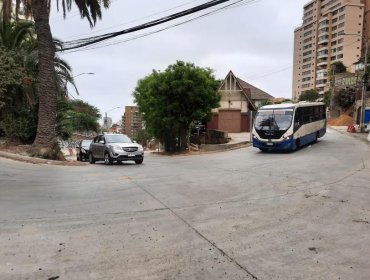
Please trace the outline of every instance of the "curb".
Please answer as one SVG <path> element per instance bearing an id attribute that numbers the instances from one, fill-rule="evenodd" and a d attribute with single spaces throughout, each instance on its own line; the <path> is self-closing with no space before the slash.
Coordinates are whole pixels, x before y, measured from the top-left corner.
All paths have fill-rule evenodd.
<path id="1" fill-rule="evenodd" d="M 45 159 L 33 157 L 26 156 L 18 154 L 11 153 L 0 151 L 0 157 L 6 158 L 19 161 L 36 164 L 61 165 L 59 166 L 85 166 L 85 164 L 83 163 L 78 162 L 74 161 L 73 162 L 69 161 L 61 161 Z"/>
<path id="2" fill-rule="evenodd" d="M 180 156 L 199 155 L 212 153 L 225 152 L 240 149 L 248 147 L 252 145 L 249 141 L 243 141 L 245 142 L 241 142 L 230 144 L 213 144 L 215 148 L 217 146 L 218 148 L 208 150 L 204 149 L 201 148 L 200 150 L 196 151 L 192 151 L 187 153 L 179 154 L 168 154 L 169 157 L 170 156 Z M 155 151 L 151 151 L 150 153 L 154 155 L 167 155 L 167 154 L 161 152 L 159 153 Z M 206 144 L 207 145 L 211 145 L 211 144 Z M 222 146 L 222 147 L 219 146 L 223 145 Z"/>
<path id="3" fill-rule="evenodd" d="M 229 144 L 228 143 L 224 144 L 211 144 L 201 145 L 200 148 L 200 152 L 217 152 L 233 150 L 242 148 L 250 146 L 252 144 L 248 141 L 243 141 L 241 142 L 240 142 Z"/>
<path id="4" fill-rule="evenodd" d="M 87 164 L 82 162 L 76 161 L 62 161 L 45 159 L 27 156 L 23 155 L 0 151 L 0 157 L 28 163 L 37 164 L 59 165 L 60 166 L 86 166 Z M 247 141 L 240 142 L 229 144 L 228 143 L 224 144 L 213 144 L 208 144 L 202 146 L 199 151 L 193 151 L 192 154 L 202 154 L 211 153 L 224 152 L 244 148 L 251 146 L 251 142 Z"/>

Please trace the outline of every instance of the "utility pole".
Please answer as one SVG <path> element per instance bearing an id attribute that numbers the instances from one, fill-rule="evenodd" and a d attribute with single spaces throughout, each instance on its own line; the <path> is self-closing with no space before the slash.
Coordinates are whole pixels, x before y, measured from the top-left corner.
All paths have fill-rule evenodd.
<path id="1" fill-rule="evenodd" d="M 339 117 L 339 113 L 337 108 L 338 106 L 337 101 L 336 103 L 335 88 L 335 65 L 333 64 L 331 65 L 332 69 L 331 74 L 330 88 L 331 92 L 330 101 L 330 107 L 329 105 L 330 111 L 330 116 L 331 120 L 333 118 Z"/>
<path id="2" fill-rule="evenodd" d="M 365 50 L 364 65 L 363 84 L 361 100 L 361 106 L 360 125 L 360 132 L 364 132 L 365 127 L 364 120 L 365 122 L 365 117 L 366 97 L 366 93 L 368 81 L 367 65 L 368 55 L 368 38 L 363 38 L 366 40 L 365 43 Z"/>

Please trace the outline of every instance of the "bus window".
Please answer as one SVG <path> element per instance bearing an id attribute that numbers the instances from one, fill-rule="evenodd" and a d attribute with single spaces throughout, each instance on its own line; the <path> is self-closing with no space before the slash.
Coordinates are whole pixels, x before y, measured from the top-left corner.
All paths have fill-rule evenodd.
<path id="1" fill-rule="evenodd" d="M 294 126 L 295 129 L 299 128 L 299 127 L 301 124 L 302 108 L 297 108 L 295 113 Z"/>

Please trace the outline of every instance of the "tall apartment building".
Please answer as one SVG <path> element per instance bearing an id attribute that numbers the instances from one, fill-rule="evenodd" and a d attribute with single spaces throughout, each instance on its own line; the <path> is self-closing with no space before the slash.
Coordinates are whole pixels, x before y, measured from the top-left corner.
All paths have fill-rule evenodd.
<path id="1" fill-rule="evenodd" d="M 369 39 L 370 23 L 370 0 L 313 0 L 306 4 L 303 9 L 303 25 L 295 29 L 294 36 L 294 57 L 292 95 L 292 99 L 297 101 L 301 93 L 310 89 L 316 89 L 321 94 L 330 89 L 329 78 L 330 67 L 333 62 L 340 61 L 346 66 L 349 72 L 354 72 L 355 68 L 354 63 L 358 62 L 361 57 L 361 53 L 365 48 L 365 42 Z"/>
<path id="2" fill-rule="evenodd" d="M 131 137 L 135 136 L 137 132 L 143 128 L 142 123 L 142 121 L 139 110 L 137 106 L 125 106 L 125 111 L 122 120 L 122 129 L 123 133 Z"/>

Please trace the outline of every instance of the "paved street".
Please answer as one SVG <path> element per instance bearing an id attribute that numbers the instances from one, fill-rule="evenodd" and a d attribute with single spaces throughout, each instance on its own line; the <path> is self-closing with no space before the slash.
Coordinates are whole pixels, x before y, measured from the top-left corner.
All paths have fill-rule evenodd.
<path id="1" fill-rule="evenodd" d="M 81 166 L 36 165 L 0 158 L 0 279 L 167 279 L 370 279 L 370 145 L 331 129 L 318 143 L 293 153 L 262 153 L 251 147 L 224 152 L 187 156 L 163 156 L 147 153 L 143 165 L 127 164 L 109 166 L 100 164 Z"/>

